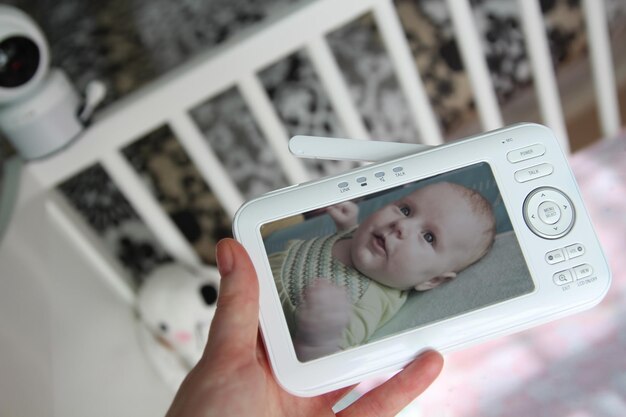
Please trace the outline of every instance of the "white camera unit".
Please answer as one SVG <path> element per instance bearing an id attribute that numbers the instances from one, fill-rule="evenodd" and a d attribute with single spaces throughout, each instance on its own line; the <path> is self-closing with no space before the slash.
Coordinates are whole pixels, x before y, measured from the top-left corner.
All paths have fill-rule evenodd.
<path id="1" fill-rule="evenodd" d="M 243 205 L 235 217 L 233 229 L 237 239 L 247 248 L 258 274 L 260 285 L 260 324 L 272 369 L 283 388 L 297 395 L 311 396 L 354 384 L 369 377 L 399 370 L 429 347 L 444 353 L 527 328 L 592 307 L 606 295 L 612 276 L 568 163 L 552 131 L 541 125 L 527 123 L 511 126 L 426 150 L 416 145 L 357 142 L 336 141 L 339 159 L 351 155 L 368 159 L 386 160 L 331 177 L 293 186 L 266 194 Z M 334 140 L 319 138 L 319 149 L 315 149 L 315 138 L 293 138 L 291 151 L 298 156 L 332 158 Z"/>
<path id="2" fill-rule="evenodd" d="M 66 145 L 82 131 L 83 125 L 77 114 L 82 101 L 62 70 L 49 68 L 49 49 L 43 34 L 37 25 L 28 15 L 13 7 L 0 4 L 0 129 L 24 158 L 29 159 L 39 158 L 50 154 Z"/>

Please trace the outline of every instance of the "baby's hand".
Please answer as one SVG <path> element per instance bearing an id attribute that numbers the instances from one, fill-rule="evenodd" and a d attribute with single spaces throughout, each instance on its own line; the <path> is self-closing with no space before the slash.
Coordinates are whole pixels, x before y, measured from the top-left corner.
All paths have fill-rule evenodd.
<path id="1" fill-rule="evenodd" d="M 299 360 L 309 360 L 339 351 L 339 343 L 349 320 L 350 306 L 345 290 L 330 283 L 325 280 L 321 279 L 316 281 L 305 290 L 302 303 L 296 312 L 296 327 L 295 345 Z"/>
<path id="2" fill-rule="evenodd" d="M 338 230 L 346 230 L 357 225 L 358 216 L 359 210 L 358 206 L 352 202 L 349 201 L 341 203 L 326 208 L 328 213 L 334 221 Z"/>

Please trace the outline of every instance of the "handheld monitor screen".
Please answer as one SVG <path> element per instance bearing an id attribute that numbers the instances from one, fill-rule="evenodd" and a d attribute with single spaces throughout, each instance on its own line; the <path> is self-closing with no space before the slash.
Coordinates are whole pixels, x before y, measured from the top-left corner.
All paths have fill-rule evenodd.
<path id="1" fill-rule="evenodd" d="M 482 162 L 346 202 L 264 224 L 261 229 L 265 248 L 297 356 L 303 362 L 414 329 L 533 292 L 535 288 L 489 164 Z"/>

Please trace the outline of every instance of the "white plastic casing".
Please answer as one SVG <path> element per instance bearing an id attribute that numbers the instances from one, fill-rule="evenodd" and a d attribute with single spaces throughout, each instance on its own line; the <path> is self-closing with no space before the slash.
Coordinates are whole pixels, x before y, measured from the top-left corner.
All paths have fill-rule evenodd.
<path id="1" fill-rule="evenodd" d="M 444 352 L 456 350 L 487 339 L 521 330 L 592 307 L 604 297 L 610 285 L 611 274 L 567 161 L 552 131 L 538 124 L 520 124 L 490 132 L 395 160 L 369 165 L 340 175 L 290 187 L 270 193 L 247 203 L 236 214 L 233 227 L 235 236 L 247 249 L 258 273 L 260 285 L 260 325 L 271 365 L 278 381 L 289 392 L 303 396 L 313 396 L 353 384 L 377 374 L 388 373 L 402 368 L 422 351 L 431 348 Z M 536 289 L 531 293 L 309 362 L 298 362 L 286 323 L 260 232 L 261 225 L 280 219 L 412 182 L 484 161 L 490 165 Z M 557 239 L 546 239 L 534 233 L 524 219 L 523 210 L 525 199 L 539 187 L 550 187 L 560 191 L 570 199 L 576 214 L 573 225 L 567 234 Z M 553 280 L 554 273 L 581 263 L 592 265 L 593 276 L 565 285 L 556 285 Z M 546 254 L 557 248 L 564 248 L 574 244 L 583 244 L 586 252 L 574 262 L 568 261 L 559 265 L 546 263 Z M 357 176 L 373 177 L 374 172 L 389 171 L 401 165 L 405 174 L 399 177 L 389 175 L 386 182 L 371 181 L 366 189 L 359 187 L 339 188 L 337 184 L 346 181 L 354 184 Z M 542 155 L 514 163 L 506 159 L 509 152 L 538 144 L 546 150 Z M 523 182 L 515 179 L 516 173 L 541 164 L 547 164 L 553 169 L 550 174 Z"/>
<path id="2" fill-rule="evenodd" d="M 58 69 L 52 69 L 36 92 L 13 105 L 0 107 L 0 129 L 14 146 L 21 156 L 27 159 L 37 159 L 51 154 L 66 146 L 82 132 L 83 126 L 77 115 L 81 100 L 78 94 L 64 72 Z"/>

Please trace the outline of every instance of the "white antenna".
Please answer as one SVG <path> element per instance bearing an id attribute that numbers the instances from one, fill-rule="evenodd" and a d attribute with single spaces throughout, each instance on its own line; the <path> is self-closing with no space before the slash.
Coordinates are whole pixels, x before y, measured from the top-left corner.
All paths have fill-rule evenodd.
<path id="1" fill-rule="evenodd" d="M 84 123 L 88 122 L 96 108 L 104 99 L 106 95 L 106 86 L 102 81 L 94 80 L 87 84 L 84 96 L 84 102 L 78 116 L 80 120 Z"/>
<path id="2" fill-rule="evenodd" d="M 301 158 L 376 162 L 414 154 L 428 150 L 433 148 L 433 146 L 418 144 L 351 139 L 333 138 L 297 135 L 291 138 L 289 142 L 289 150 L 295 156 Z"/>

